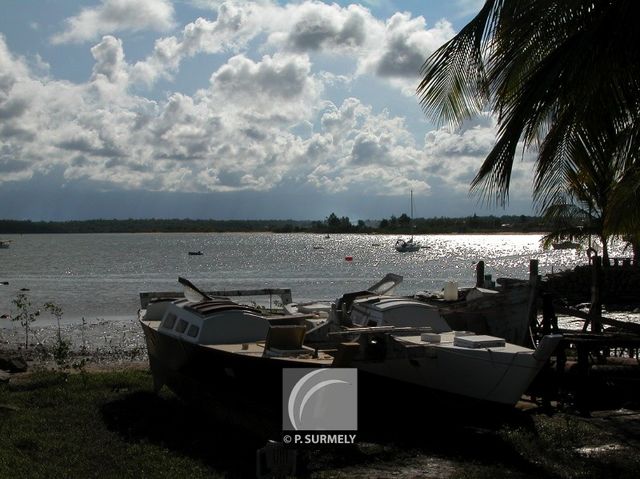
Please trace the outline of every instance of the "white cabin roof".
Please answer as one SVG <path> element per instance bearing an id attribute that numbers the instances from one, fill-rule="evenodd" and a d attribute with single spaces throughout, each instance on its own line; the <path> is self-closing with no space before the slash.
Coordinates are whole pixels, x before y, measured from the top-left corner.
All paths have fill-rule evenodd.
<path id="1" fill-rule="evenodd" d="M 410 298 L 400 297 L 377 296 L 367 298 L 360 302 L 354 302 L 351 314 L 352 323 L 362 326 L 384 326 L 388 325 L 398 327 L 429 327 L 435 332 L 451 331 L 450 327 L 446 321 L 441 315 L 437 307 Z"/>

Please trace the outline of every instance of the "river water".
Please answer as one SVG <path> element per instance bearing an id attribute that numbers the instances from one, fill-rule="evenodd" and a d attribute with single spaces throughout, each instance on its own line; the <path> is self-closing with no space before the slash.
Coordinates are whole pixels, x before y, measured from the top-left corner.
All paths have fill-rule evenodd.
<path id="1" fill-rule="evenodd" d="M 541 274 L 569 268 L 586 261 L 586 254 L 572 250 L 544 251 L 540 245 L 540 235 L 423 235 L 415 238 L 428 247 L 412 253 L 399 253 L 394 250 L 395 235 L 332 235 L 255 233 L 175 234 L 160 233 L 155 234 L 105 234 L 5 235 L 2 239 L 12 239 L 11 248 L 0 250 L 0 282 L 10 283 L 0 286 L 0 314 L 10 314 L 15 308 L 11 303 L 20 289 L 25 288 L 33 304 L 39 306 L 50 300 L 63 307 L 65 321 L 94 318 L 133 317 L 139 306 L 138 292 L 143 291 L 180 291 L 177 276 L 185 276 L 203 289 L 291 288 L 294 300 L 334 299 L 345 292 L 365 289 L 389 272 L 403 275 L 404 281 L 396 292 L 408 295 L 423 290 L 440 290 L 446 281 L 457 281 L 461 287 L 472 285 L 475 280 L 475 265 L 479 259 L 486 262 L 486 273 L 496 277 L 528 278 L 529 259 L 539 259 Z M 202 251 L 202 256 L 189 256 L 188 251 Z"/>

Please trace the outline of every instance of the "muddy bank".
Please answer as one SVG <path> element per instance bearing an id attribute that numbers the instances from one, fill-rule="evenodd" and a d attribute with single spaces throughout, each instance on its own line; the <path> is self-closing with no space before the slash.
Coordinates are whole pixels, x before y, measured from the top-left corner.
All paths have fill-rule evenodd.
<path id="1" fill-rule="evenodd" d="M 100 319 L 84 320 L 80 323 L 62 324 L 60 328 L 60 336 L 69 346 L 69 362 L 83 360 L 88 364 L 96 364 L 109 363 L 115 365 L 119 363 L 126 364 L 132 361 L 146 361 L 147 357 L 144 336 L 137 321 L 128 319 Z M 29 329 L 28 347 L 25 347 L 25 330 L 19 323 L 4 319 L 0 332 L 0 354 L 15 354 L 23 357 L 29 362 L 53 363 L 54 359 L 53 353 L 58 343 L 58 326 L 54 323 L 48 322 L 44 325 L 39 325 L 37 320 Z"/>

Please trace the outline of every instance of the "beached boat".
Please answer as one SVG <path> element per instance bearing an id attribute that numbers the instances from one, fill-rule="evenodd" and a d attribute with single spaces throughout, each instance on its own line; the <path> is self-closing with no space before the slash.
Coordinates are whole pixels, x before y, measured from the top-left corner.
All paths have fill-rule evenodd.
<path id="1" fill-rule="evenodd" d="M 421 387 L 444 394 L 473 399 L 496 404 L 513 405 L 518 401 L 561 340 L 561 335 L 546 335 L 535 350 L 509 343 L 502 338 L 486 335 L 479 335 L 466 331 L 454 331 L 440 314 L 437 307 L 413 299 L 376 297 L 357 301 L 353 304 L 350 317 L 353 325 L 339 334 L 356 334 L 361 330 L 364 334 L 359 335 L 360 349 L 352 364 L 360 371 L 400 383 Z"/>
<path id="2" fill-rule="evenodd" d="M 486 334 L 503 338 L 508 342 L 523 346 L 530 344 L 529 333 L 529 312 L 532 290 L 529 281 L 499 279 L 501 286 L 496 289 L 481 288 L 477 287 L 456 289 L 454 299 L 447 299 L 442 293 L 417 292 L 412 298 L 435 307 L 437 311 L 453 329 L 469 331 L 479 334 Z M 335 330 L 340 323 L 350 324 L 349 313 L 354 302 L 365 300 L 378 296 L 391 296 L 393 289 L 404 280 L 400 275 L 389 273 L 379 282 L 362 291 L 348 293 L 334 301 L 312 301 L 304 303 L 290 303 L 283 305 L 287 314 L 313 314 L 318 327 L 328 320 L 333 304 L 341 317 L 331 325 Z M 318 330 L 311 338 L 315 339 L 319 336 L 324 339 Z"/>
<path id="3" fill-rule="evenodd" d="M 179 394 L 184 391 L 213 390 L 227 383 L 253 391 L 280 391 L 282 368 L 301 368 L 353 367 L 359 370 L 359 382 L 366 391 L 378 388 L 381 380 L 399 386 L 410 386 L 454 396 L 504 405 L 512 405 L 519 399 L 553 350 L 560 338 L 547 336 L 535 351 L 508 343 L 501 338 L 454 331 L 437 311 L 435 307 L 416 300 L 365 296 L 355 299 L 350 312 L 351 326 L 332 331 L 327 322 L 324 327 L 335 342 L 327 349 L 306 345 L 304 340 L 308 328 L 304 314 L 270 317 L 253 308 L 238 304 L 226 298 L 210 298 L 197 290 L 197 294 L 188 293 L 186 298 L 175 300 L 163 299 L 149 302 L 138 314 L 146 339 L 151 369 L 156 390 L 166 384 Z M 334 307 L 332 321 L 339 319 Z"/>
<path id="4" fill-rule="evenodd" d="M 529 344 L 529 313 L 532 290 L 531 284 L 527 281 L 520 281 L 516 280 L 508 281 L 502 280 L 506 283 L 497 289 L 482 288 L 478 287 L 460 289 L 454 300 L 445 299 L 443 295 L 424 292 L 417 293 L 414 297 L 419 300 L 436 307 L 440 313 L 453 329 L 471 331 L 477 334 L 488 334 L 502 338 L 509 342 L 520 345 Z"/>
<path id="5" fill-rule="evenodd" d="M 293 302 L 283 304 L 284 313 L 289 315 L 302 314 L 310 315 L 312 317 L 307 321 L 313 321 L 314 329 L 327 321 L 334 305 L 334 301 L 326 300 L 317 300 L 319 301 Z M 387 273 L 382 279 L 370 286 L 366 290 L 346 294 L 356 297 L 390 294 L 403 280 L 403 276 L 392 273 Z"/>
<path id="6" fill-rule="evenodd" d="M 229 381 L 238 382 L 253 387 L 266 386 L 280 381 L 283 367 L 329 367 L 333 362 L 333 357 L 303 345 L 306 328 L 303 315 L 270 317 L 255 308 L 238 304 L 226 298 L 212 298 L 203 294 L 197 299 L 187 293 L 187 297 L 174 300 L 164 298 L 147 301 L 146 308 L 139 311 L 139 320 L 145 336 L 154 385 L 157 390 L 166 384 L 177 393 L 201 386 L 203 381 L 211 387 Z"/>

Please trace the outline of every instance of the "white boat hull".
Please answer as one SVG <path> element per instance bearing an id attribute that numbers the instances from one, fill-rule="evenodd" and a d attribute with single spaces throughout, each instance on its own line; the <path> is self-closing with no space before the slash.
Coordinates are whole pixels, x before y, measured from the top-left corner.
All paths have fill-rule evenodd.
<path id="1" fill-rule="evenodd" d="M 500 353 L 501 348 L 476 350 L 442 346 L 427 348 L 425 357 L 411 358 L 404 357 L 388 358 L 381 362 L 367 361 L 357 362 L 357 368 L 367 373 L 433 390 L 488 402 L 513 406 L 520 398 L 539 371 L 544 363 L 536 360 L 531 354 L 516 355 Z"/>

